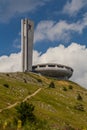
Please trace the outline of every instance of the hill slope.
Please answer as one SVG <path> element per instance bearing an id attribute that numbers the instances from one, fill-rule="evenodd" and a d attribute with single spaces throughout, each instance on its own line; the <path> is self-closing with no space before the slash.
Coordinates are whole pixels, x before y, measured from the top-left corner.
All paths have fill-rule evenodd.
<path id="1" fill-rule="evenodd" d="M 73 128 L 77 128 L 81 129 L 83 128 L 87 128 L 87 90 L 81 87 L 77 84 L 73 82 L 69 81 L 58 80 L 50 78 L 47 78 L 40 75 L 38 75 L 31 73 L 11 73 L 7 74 L 0 74 L 0 111 L 1 109 L 0 116 L 0 122 L 4 122 L 4 120 L 12 120 L 16 112 L 15 113 L 15 108 L 13 107 L 10 109 L 8 109 L 10 106 L 20 102 L 24 100 L 28 100 L 28 102 L 33 104 L 35 106 L 35 110 L 34 113 L 38 119 L 45 120 L 49 125 L 52 129 L 55 128 L 55 130 L 59 129 L 63 129 L 67 125 L 72 127 Z M 55 85 L 55 88 L 50 88 L 49 85 L 52 81 Z M 37 91 L 39 91 L 35 94 L 33 94 Z M 31 94 L 31 98 L 30 96 Z"/>

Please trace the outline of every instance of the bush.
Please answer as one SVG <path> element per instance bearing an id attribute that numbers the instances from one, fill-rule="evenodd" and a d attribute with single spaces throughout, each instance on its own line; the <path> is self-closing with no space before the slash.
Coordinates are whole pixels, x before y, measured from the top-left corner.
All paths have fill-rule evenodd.
<path id="1" fill-rule="evenodd" d="M 31 122 L 35 121 L 35 117 L 33 113 L 34 109 L 34 106 L 33 105 L 26 102 L 22 102 L 20 105 L 16 106 L 16 108 L 18 115 L 17 114 L 18 119 L 22 121 L 22 125 L 23 125 L 27 122 L 25 121 L 30 121 Z"/>
<path id="2" fill-rule="evenodd" d="M 63 87 L 63 91 L 67 91 L 67 88 L 65 87 Z"/>
<path id="3" fill-rule="evenodd" d="M 9 76 L 9 74 L 6 74 L 6 76 Z"/>
<path id="4" fill-rule="evenodd" d="M 23 79 L 25 84 L 26 82 L 27 84 L 27 80 L 25 79 Z"/>
<path id="5" fill-rule="evenodd" d="M 73 86 L 71 85 L 69 85 L 69 89 L 73 89 Z"/>
<path id="6" fill-rule="evenodd" d="M 3 84 L 4 87 L 9 88 L 9 85 L 7 84 Z"/>
<path id="7" fill-rule="evenodd" d="M 49 88 L 55 88 L 55 86 L 54 82 L 52 82 L 49 84 Z"/>
<path id="8" fill-rule="evenodd" d="M 79 93 L 77 96 L 77 100 L 82 100 L 82 97 Z"/>
<path id="9" fill-rule="evenodd" d="M 37 79 L 38 82 L 42 83 L 42 80 L 41 79 Z"/>

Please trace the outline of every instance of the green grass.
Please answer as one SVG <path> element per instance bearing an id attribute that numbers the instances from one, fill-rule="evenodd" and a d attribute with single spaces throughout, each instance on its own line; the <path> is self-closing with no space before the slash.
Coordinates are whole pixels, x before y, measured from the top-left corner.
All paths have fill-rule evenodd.
<path id="1" fill-rule="evenodd" d="M 9 77 L 4 74 L 2 75 L 4 76 L 0 76 L 0 109 L 4 108 L 5 107 L 18 101 L 22 101 L 27 95 L 31 94 L 39 88 L 39 86 L 37 83 L 36 86 L 34 82 L 30 83 L 31 82 L 25 83 L 24 82 L 22 78 L 24 77 L 20 77 L 20 76 L 19 74 L 20 80 L 19 80 L 17 76 L 16 79 L 12 76 L 14 76 L 13 74 L 9 74 L 13 77 Z M 3 85 L 5 84 L 8 84 L 9 86 L 9 88 L 7 88 Z"/>
<path id="2" fill-rule="evenodd" d="M 73 127 L 80 128 L 83 126 L 83 127 L 87 127 L 87 105 L 86 100 L 87 102 L 87 96 L 86 94 L 87 90 L 84 89 L 75 84 L 72 84 L 73 88 L 71 91 L 68 86 L 69 86 L 70 83 L 67 81 L 55 81 L 56 87 L 57 88 L 48 88 L 43 90 L 42 93 L 37 94 L 36 96 L 31 99 L 32 103 L 36 106 L 36 113 L 38 113 L 37 116 L 39 115 L 39 118 L 46 118 L 50 124 L 50 126 L 52 122 L 53 123 L 55 127 L 55 124 L 58 124 L 60 125 L 59 127 L 61 128 L 62 126 L 60 124 L 64 125 L 66 123 L 72 125 Z M 83 112 L 75 109 L 74 106 L 78 103 L 82 103 L 84 105 L 85 111 Z M 83 100 L 84 101 L 78 101 L 76 98 L 78 92 L 82 94 Z M 67 91 L 62 90 L 64 85 L 67 89 Z M 38 114 L 40 113 L 41 115 Z M 62 124 L 61 121 L 62 123 L 63 121 L 63 124 Z"/>
<path id="3" fill-rule="evenodd" d="M 33 104 L 35 106 L 35 110 L 34 113 L 38 120 L 41 120 L 42 122 L 45 120 L 50 128 L 53 130 L 53 129 L 57 130 L 60 129 L 60 130 L 64 129 L 67 124 L 68 124 L 74 128 L 80 128 L 78 129 L 87 128 L 87 91 L 86 89 L 71 81 L 56 80 L 51 78 L 44 77 L 36 74 L 30 73 L 11 73 L 9 74 L 0 74 L 0 109 L 2 109 L 10 105 L 11 104 L 13 104 L 18 101 L 19 102 L 20 100 L 20 102 L 27 96 L 31 94 L 37 90 L 38 88 L 42 88 L 42 90 L 33 97 L 28 100 L 28 102 Z M 3 122 L 6 120 L 8 120 L 12 121 L 16 115 L 16 111 L 15 108 L 11 108 L 13 109 L 5 110 L 0 113 L 0 121 Z M 83 105 L 84 109 L 84 111 L 76 110 L 75 107 L 78 103 Z M 52 82 L 54 82 L 55 86 L 55 88 L 49 88 L 49 84 Z M 83 100 L 77 100 L 77 95 L 80 94 Z M 4 86 L 4 84 L 8 84 L 9 87 L 8 88 Z M 28 125 L 28 124 L 27 124 L 25 129 L 30 127 Z M 67 91 L 64 90 L 64 86 L 65 87 Z M 72 86 L 71 88 L 70 90 L 70 86 Z M 33 129 L 34 128 L 30 129 L 33 130 Z"/>

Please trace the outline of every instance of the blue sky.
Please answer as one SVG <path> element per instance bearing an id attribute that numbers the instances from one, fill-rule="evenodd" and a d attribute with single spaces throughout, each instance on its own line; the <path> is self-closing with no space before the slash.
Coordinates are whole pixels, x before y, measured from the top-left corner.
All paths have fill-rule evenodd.
<path id="1" fill-rule="evenodd" d="M 20 71 L 21 69 L 21 32 L 21 19 L 25 18 L 29 18 L 34 21 L 34 43 L 33 60 L 33 64 L 45 62 L 56 62 L 61 64 L 65 64 L 70 66 L 74 69 L 74 73 L 72 79 L 73 81 L 77 82 L 86 87 L 87 81 L 87 63 L 86 59 L 87 55 L 87 0 L 0 0 L 0 71 L 3 72 L 9 72 Z"/>
<path id="2" fill-rule="evenodd" d="M 0 55 L 4 55 L 2 54 L 8 55 L 11 53 L 20 51 L 20 49 L 19 47 L 21 43 L 20 38 L 21 25 L 20 24 L 21 19 L 26 17 L 31 19 L 34 21 L 35 25 L 35 30 L 40 22 L 42 22 L 45 24 L 44 22 L 48 21 L 48 25 L 51 21 L 52 23 L 48 29 L 48 31 L 50 31 L 50 27 L 55 28 L 57 25 L 57 30 L 59 26 L 65 26 L 60 28 L 60 32 L 54 29 L 53 30 L 53 34 L 55 30 L 55 35 L 52 36 L 54 37 L 52 40 L 50 36 L 47 36 L 41 40 L 39 39 L 35 42 L 34 47 L 34 49 L 39 51 L 44 52 L 50 47 L 53 47 L 58 45 L 61 43 L 67 46 L 72 42 L 77 42 L 75 43 L 83 44 L 87 45 L 87 35 L 86 37 L 87 31 L 87 23 L 85 24 L 84 18 L 85 19 L 87 19 L 87 1 L 85 0 L 76 0 L 78 1 L 72 0 L 28 0 L 4 0 L 0 0 L 0 41 L 1 45 L 0 50 Z M 45 28 L 41 28 L 44 29 L 44 35 L 48 35 L 46 34 L 46 30 Z M 74 29 L 77 25 L 78 27 L 78 29 Z M 59 22 L 61 24 L 58 26 Z M 63 36 L 63 32 L 64 34 L 66 36 Z M 79 29 L 81 26 L 81 30 Z M 45 43 L 45 44 L 42 43 L 46 42 Z M 86 25 L 82 25 L 83 24 L 84 24 Z"/>

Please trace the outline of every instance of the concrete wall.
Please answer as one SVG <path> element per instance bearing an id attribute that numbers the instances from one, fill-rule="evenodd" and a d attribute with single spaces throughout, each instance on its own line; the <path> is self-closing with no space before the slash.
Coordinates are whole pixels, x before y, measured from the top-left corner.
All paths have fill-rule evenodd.
<path id="1" fill-rule="evenodd" d="M 28 71 L 32 71 L 32 58 L 33 44 L 34 30 L 34 25 L 33 21 L 32 21 L 28 19 L 24 19 L 22 20 L 21 21 L 21 38 L 22 52 L 22 70 L 23 72 Z"/>
<path id="2" fill-rule="evenodd" d="M 34 65 L 33 67 L 33 71 L 37 73 L 39 73 L 46 76 L 53 77 L 60 79 L 68 79 L 72 76 L 73 72 L 73 69 L 70 67 L 64 65 L 56 64 L 37 64 L 39 65 Z"/>

